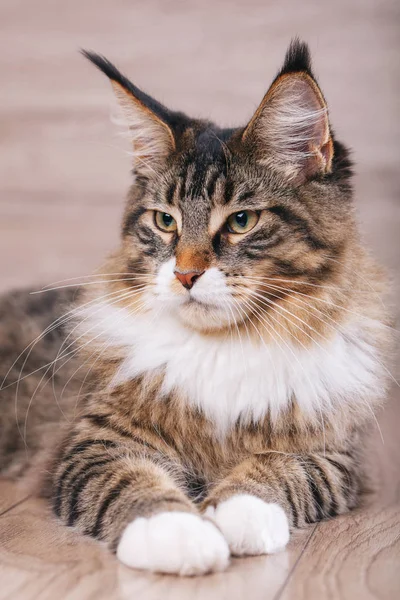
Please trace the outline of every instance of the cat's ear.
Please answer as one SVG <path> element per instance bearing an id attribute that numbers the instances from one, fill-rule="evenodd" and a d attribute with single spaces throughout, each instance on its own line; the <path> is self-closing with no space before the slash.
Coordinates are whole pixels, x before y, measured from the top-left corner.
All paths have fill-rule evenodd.
<path id="1" fill-rule="evenodd" d="M 307 45 L 295 39 L 288 49 L 283 66 L 261 103 L 255 114 L 245 129 L 242 138 L 245 143 L 252 143 L 259 161 L 282 172 L 292 181 L 300 183 L 317 174 L 328 173 L 331 169 L 333 154 L 333 142 L 331 134 L 326 103 L 322 94 L 312 73 L 310 55 Z"/>
<path id="2" fill-rule="evenodd" d="M 175 140 L 173 131 L 168 122 L 170 111 L 165 107 L 140 90 L 118 71 L 116 67 L 104 57 L 94 53 L 82 50 L 82 54 L 87 58 L 109 78 L 122 112 L 122 116 L 128 129 L 133 144 L 134 170 L 141 171 L 156 171 L 159 166 L 168 155 L 175 150 Z"/>

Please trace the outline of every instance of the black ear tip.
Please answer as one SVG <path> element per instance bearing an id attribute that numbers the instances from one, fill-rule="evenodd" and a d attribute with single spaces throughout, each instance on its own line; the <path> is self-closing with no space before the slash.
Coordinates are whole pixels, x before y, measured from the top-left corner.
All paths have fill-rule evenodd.
<path id="1" fill-rule="evenodd" d="M 308 45 L 297 37 L 294 37 L 291 42 L 285 56 L 285 60 L 280 74 L 290 73 L 304 71 L 312 75 L 311 54 Z"/>
<path id="2" fill-rule="evenodd" d="M 84 49 L 85 48 L 81 48 L 79 52 L 82 55 L 86 58 L 91 62 L 95 64 L 99 59 L 103 59 L 104 61 L 104 57 L 102 57 L 98 54 L 93 51 Z"/>
<path id="3" fill-rule="evenodd" d="M 119 83 L 125 87 L 129 87 L 129 82 L 111 62 L 106 58 L 102 55 L 95 52 L 84 49 L 80 49 L 80 53 L 99 69 L 103 73 L 111 80 Z"/>
<path id="4" fill-rule="evenodd" d="M 84 48 L 80 48 L 79 50 L 80 54 L 81 54 L 87 58 L 90 59 L 89 57 L 90 57 L 93 52 L 85 49 Z"/>
<path id="5" fill-rule="evenodd" d="M 93 64 L 101 70 L 104 71 L 107 67 L 112 66 L 110 62 L 103 56 L 93 51 L 84 49 L 80 49 L 80 53 Z"/>

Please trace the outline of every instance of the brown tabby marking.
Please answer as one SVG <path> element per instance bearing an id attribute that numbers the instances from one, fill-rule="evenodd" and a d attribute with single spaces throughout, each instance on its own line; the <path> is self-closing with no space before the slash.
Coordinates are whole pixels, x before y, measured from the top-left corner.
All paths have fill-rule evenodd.
<path id="1" fill-rule="evenodd" d="M 1 367 L 5 376 L 0 417 L 0 468 L 7 474 L 21 474 L 50 449 L 44 492 L 51 499 L 55 514 L 67 524 L 108 543 L 115 551 L 127 526 L 136 519 L 169 511 L 199 514 L 239 494 L 248 494 L 283 507 L 292 528 L 347 512 L 358 504 L 364 483 L 360 440 L 384 394 L 387 373 L 381 369 L 388 343 L 388 318 L 377 300 L 385 291 L 384 277 L 360 244 L 353 213 L 348 152 L 331 133 L 325 101 L 312 73 L 307 47 L 295 41 L 289 49 L 284 66 L 247 127 L 228 130 L 172 112 L 142 92 L 99 55 L 86 54 L 110 79 L 128 122 L 136 154 L 135 173 L 123 219 L 121 245 L 110 258 L 98 283 L 68 294 L 51 293 L 40 298 L 16 294 L 2 300 Z M 284 410 L 275 397 L 260 397 L 261 416 L 255 419 L 250 405 L 244 406 L 237 420 L 220 436 L 215 421 L 206 412 L 208 396 L 195 406 L 182 383 L 165 392 L 166 365 L 131 375 L 126 365 L 131 349 L 123 336 L 135 336 L 161 294 L 161 271 L 169 266 L 182 274 L 197 273 L 199 277 L 190 292 L 175 277 L 168 287 L 168 300 L 157 302 L 161 350 L 165 342 L 162 316 L 176 315 L 177 337 L 183 331 L 196 335 L 216 353 L 212 365 L 225 358 L 215 350 L 231 339 L 232 346 L 249 341 L 250 352 L 287 345 L 288 366 L 294 368 L 302 351 L 317 358 L 339 337 L 344 345 L 349 342 L 351 328 L 356 328 L 358 346 L 368 345 L 374 358 L 369 372 L 348 362 L 343 378 L 360 378 L 359 392 L 345 398 L 331 394 L 332 405 L 314 405 L 312 395 L 319 382 L 310 381 L 310 412 L 300 402 L 299 390 L 293 389 Z M 68 358 L 72 339 L 78 352 L 56 377 L 54 386 L 40 387 L 35 402 L 30 402 L 38 381 L 36 373 L 20 381 L 15 422 L 15 387 L 22 365 L 21 358 L 7 371 L 14 357 L 62 311 L 53 311 L 56 298 L 63 303 L 76 298 L 70 321 L 60 319 L 59 326 L 35 345 L 22 373 L 30 373 L 57 357 Z M 103 336 L 96 314 L 103 306 L 123 309 L 124 322 L 115 318 L 111 333 Z M 253 229 L 241 235 L 228 228 L 227 217 L 251 211 L 258 219 Z M 212 272 L 216 282 L 207 290 L 213 301 L 197 301 L 194 294 Z M 53 399 L 55 394 L 69 420 L 66 434 L 53 450 L 62 418 Z M 155 210 L 175 219 L 176 230 L 160 230 L 154 221 Z M 238 399 L 226 375 L 226 388 L 215 386 L 215 406 L 229 390 L 232 410 Z M 181 364 L 183 375 L 197 351 L 195 346 Z M 137 358 L 151 361 L 144 344 Z M 198 389 L 208 390 L 198 371 Z M 29 454 L 18 431 L 25 430 Z M 377 373 L 375 387 L 364 382 Z M 65 382 L 72 376 L 71 384 L 64 390 Z M 259 363 L 260 373 L 269 366 Z"/>

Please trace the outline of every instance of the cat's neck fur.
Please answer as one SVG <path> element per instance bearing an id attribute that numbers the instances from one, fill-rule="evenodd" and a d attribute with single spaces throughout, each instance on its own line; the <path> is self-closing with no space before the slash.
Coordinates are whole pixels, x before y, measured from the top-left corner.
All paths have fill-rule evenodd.
<path id="1" fill-rule="evenodd" d="M 173 315 L 151 312 L 131 315 L 126 308 L 112 306 L 104 302 L 84 316 L 86 329 L 91 329 L 91 335 L 98 336 L 95 343 L 102 345 L 107 342 L 106 354 L 116 350 L 121 359 L 111 382 L 112 387 L 140 376 L 164 375 L 159 401 L 171 394 L 178 393 L 192 407 L 199 410 L 214 423 L 216 433 L 223 437 L 236 422 L 258 423 L 268 415 L 274 420 L 281 416 L 295 401 L 303 414 L 311 420 L 320 418 L 324 414 L 331 414 L 345 404 L 360 405 L 364 411 L 368 402 L 374 403 L 383 393 L 384 373 L 376 340 L 383 326 L 380 322 L 365 316 L 349 315 L 345 322 L 337 326 L 333 336 L 322 343 L 313 342 L 308 347 L 282 339 L 266 342 L 245 335 L 237 336 L 205 335 L 187 328 Z"/>

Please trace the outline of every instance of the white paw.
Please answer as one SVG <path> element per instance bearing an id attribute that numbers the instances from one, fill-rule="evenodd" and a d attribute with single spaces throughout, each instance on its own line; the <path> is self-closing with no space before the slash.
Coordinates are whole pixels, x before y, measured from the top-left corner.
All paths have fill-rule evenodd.
<path id="1" fill-rule="evenodd" d="M 268 554 L 284 549 L 289 540 L 289 527 L 288 520 L 284 511 L 278 504 L 266 502 L 252 495 L 236 495 L 221 503 L 216 508 L 208 507 L 205 514 L 215 522 L 223 534 L 229 545 L 232 554 L 238 556 Z"/>
<path id="2" fill-rule="evenodd" d="M 229 548 L 224 538 L 214 524 L 194 514 L 182 512 L 163 512 L 148 518 L 138 518 L 128 525 L 122 535 L 117 550 L 117 555 L 120 561 L 129 567 L 164 573 L 184 575 L 199 575 L 214 571 L 221 571 L 227 567 L 229 560 Z"/>

